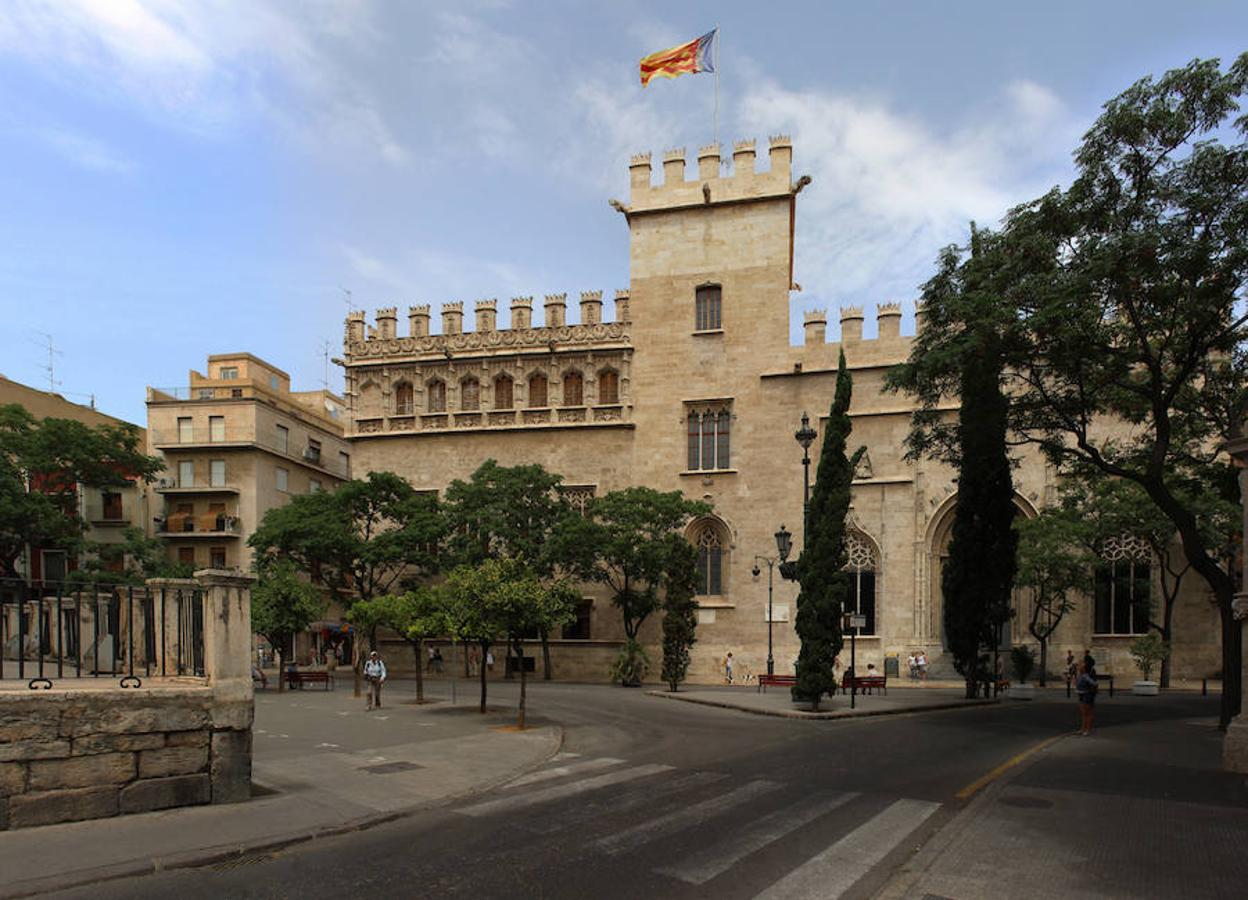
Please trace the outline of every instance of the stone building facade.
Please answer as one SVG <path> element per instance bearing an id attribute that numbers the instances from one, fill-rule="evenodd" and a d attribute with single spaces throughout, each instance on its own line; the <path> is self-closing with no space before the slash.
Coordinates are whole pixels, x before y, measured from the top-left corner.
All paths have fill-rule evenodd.
<path id="1" fill-rule="evenodd" d="M 687 178 L 684 150 L 664 153 L 661 179 L 655 184 L 649 153 L 632 158 L 629 203 L 611 202 L 628 224 L 631 285 L 615 294 L 615 320 L 603 322 L 601 292 L 580 294 L 580 322 L 569 322 L 566 295 L 547 295 L 541 324 L 534 322 L 532 297 L 511 300 L 511 328 L 498 330 L 494 299 L 475 303 L 476 330 L 464 331 L 462 303 L 442 306 L 442 334 L 431 334 L 429 306 L 410 306 L 408 334 L 399 336 L 397 308 L 379 309 L 371 327 L 360 312 L 347 318 L 344 346 L 346 425 L 358 471 L 394 470 L 422 490 L 441 490 L 491 457 L 506 465 L 537 462 L 562 475 L 568 490 L 581 499 L 636 484 L 711 502 L 714 514 L 689 525 L 688 537 L 701 551 L 699 630 L 690 676 L 694 681 L 717 681 L 726 652 L 734 653 L 738 676 L 765 671 L 770 624 L 777 673 L 791 672 L 800 645 L 794 631 L 796 586 L 776 576 L 769 624 L 767 566 L 755 577 L 756 558 L 776 555 L 774 534 L 783 523 L 794 533 L 794 556 L 801 551 L 802 483 L 801 450 L 791 437 L 807 411 L 820 431 L 832 398 L 838 354 L 843 349 L 854 379 L 852 444 L 868 448 L 852 492 L 850 555 L 856 595 L 869 624 L 857 641 L 859 657 L 891 672 L 893 660 L 921 647 L 941 672 L 943 652 L 940 574 L 957 497 L 953 471 L 933 461 L 907 462 L 901 452 L 913 407 L 911 399 L 882 391 L 885 373 L 908 355 L 911 338 L 900 333 L 901 305 L 882 302 L 875 311 L 877 337 L 863 338 L 864 310 L 842 309 L 839 341 L 828 342 L 826 313 L 806 312 L 804 345 L 789 344 L 789 315 L 798 195 L 811 179 L 793 179 L 791 141 L 779 136 L 769 142 L 767 168 L 757 166 L 754 141 L 736 142 L 728 175 L 717 145 L 698 151 L 696 178 Z M 1064 620 L 1051 647 L 1051 661 L 1090 647 L 1107 671 L 1133 676 L 1126 646 L 1142 626 L 1132 611 L 1146 591 L 1158 596 L 1158 567 L 1127 538 L 1109 554 L 1098 592 Z M 559 677 L 602 678 L 623 632 L 606 595 L 589 586 L 582 615 L 554 647 Z M 1175 677 L 1207 676 L 1218 667 L 1217 620 L 1202 584 L 1189 577 L 1175 617 Z M 1016 504 L 1029 517 L 1056 498 L 1056 474 L 1038 455 L 1024 455 L 1015 472 Z M 1024 641 L 1028 597 L 1019 592 L 1020 612 L 1005 640 Z M 642 630 L 658 659 L 658 621 Z"/>

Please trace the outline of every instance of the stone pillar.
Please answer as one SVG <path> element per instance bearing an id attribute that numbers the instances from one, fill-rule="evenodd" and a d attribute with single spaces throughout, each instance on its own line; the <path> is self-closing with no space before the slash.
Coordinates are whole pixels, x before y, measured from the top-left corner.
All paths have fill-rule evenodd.
<path id="1" fill-rule="evenodd" d="M 733 157 L 733 178 L 743 182 L 752 180 L 755 173 L 756 144 L 754 140 L 741 140 L 734 142 Z"/>
<path id="2" fill-rule="evenodd" d="M 430 313 L 430 308 L 429 304 L 409 306 L 409 336 L 414 337 L 423 337 L 429 335 Z"/>
<path id="3" fill-rule="evenodd" d="M 806 346 L 820 346 L 826 342 L 826 327 L 827 317 L 826 310 L 818 309 L 811 309 L 804 312 L 804 342 Z"/>
<path id="4" fill-rule="evenodd" d="M 532 297 L 514 297 L 511 302 L 511 330 L 529 329 L 532 327 Z"/>
<path id="5" fill-rule="evenodd" d="M 544 327 L 561 327 L 565 325 L 566 302 L 566 294 L 554 294 L 545 296 L 544 308 L 545 312 Z"/>
<path id="6" fill-rule="evenodd" d="M 253 705 L 253 686 L 251 678 L 252 636 L 250 614 L 252 577 L 233 570 L 199 570 L 194 575 L 204 592 L 204 659 L 206 676 L 213 693 L 210 758 L 211 803 L 241 802 L 250 797 Z"/>
<path id="7" fill-rule="evenodd" d="M 712 144 L 700 148 L 698 154 L 699 180 L 717 179 L 719 175 L 720 161 L 720 144 Z"/>
<path id="8" fill-rule="evenodd" d="M 583 291 L 580 296 L 581 324 L 586 325 L 600 324 L 602 320 L 601 310 L 602 306 L 602 291 Z"/>
<path id="9" fill-rule="evenodd" d="M 1231 771 L 1248 774 L 1248 705 L 1229 724 L 1224 740 L 1223 753 L 1224 767 Z M 1248 696 L 1248 624 L 1248 566 L 1241 573 L 1241 591 L 1236 595 L 1233 606 L 1233 619 L 1240 631 L 1241 651 L 1241 697 Z M 1241 465 L 1248 463 L 1248 437 L 1229 442 L 1227 449 Z M 1248 529 L 1248 469 L 1240 469 L 1239 478 L 1244 526 Z"/>
<path id="10" fill-rule="evenodd" d="M 843 345 L 859 343 L 862 339 L 863 322 L 864 316 L 862 307 L 844 307 L 840 313 L 841 335 L 841 341 Z"/>
<path id="11" fill-rule="evenodd" d="M 447 302 L 442 305 L 442 330 L 444 335 L 458 334 L 462 333 L 463 311 L 463 301 Z"/>
<path id="12" fill-rule="evenodd" d="M 900 303 L 883 303 L 877 305 L 877 318 L 878 338 L 882 340 L 894 340 L 900 337 L 900 328 L 901 312 Z"/>
<path id="13" fill-rule="evenodd" d="M 496 330 L 496 320 L 497 300 L 492 299 L 488 300 L 478 300 L 475 305 L 476 319 L 476 332 L 491 332 Z"/>
<path id="14" fill-rule="evenodd" d="M 675 184 L 679 185 L 684 183 L 684 174 L 686 161 L 684 148 L 677 148 L 666 151 L 663 156 L 663 173 L 664 177 L 663 184 L 667 186 Z"/>
<path id="15" fill-rule="evenodd" d="M 630 322 L 630 294 L 628 290 L 623 290 L 617 289 L 615 293 L 615 322 Z"/>
<path id="16" fill-rule="evenodd" d="M 397 335 L 397 307 L 390 307 L 377 310 L 376 315 L 377 338 L 385 340 L 393 340 Z"/>

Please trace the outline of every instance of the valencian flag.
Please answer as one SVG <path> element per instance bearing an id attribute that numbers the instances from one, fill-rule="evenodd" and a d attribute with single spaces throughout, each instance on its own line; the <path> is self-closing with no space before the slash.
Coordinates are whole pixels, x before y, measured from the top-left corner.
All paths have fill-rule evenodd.
<path id="1" fill-rule="evenodd" d="M 657 77 L 674 78 L 680 75 L 715 71 L 712 52 L 717 35 L 717 28 L 701 37 L 682 45 L 657 52 L 643 58 L 640 62 L 640 76 L 642 87 L 647 86 L 650 80 Z"/>

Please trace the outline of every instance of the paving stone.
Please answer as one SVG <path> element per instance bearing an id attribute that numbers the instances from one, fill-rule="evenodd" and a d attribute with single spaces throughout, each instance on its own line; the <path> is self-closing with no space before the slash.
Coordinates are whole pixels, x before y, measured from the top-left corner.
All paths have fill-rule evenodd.
<path id="1" fill-rule="evenodd" d="M 116 786 L 107 786 L 64 790 L 40 791 L 18 795 L 9 799 L 9 828 L 17 828 L 113 816 L 118 814 L 118 790 Z"/>
<path id="2" fill-rule="evenodd" d="M 135 753 L 106 753 L 60 760 L 37 760 L 30 763 L 28 791 L 40 791 L 121 783 L 135 778 Z"/>
<path id="3" fill-rule="evenodd" d="M 140 780 L 120 790 L 120 811 L 124 814 L 208 803 L 211 793 L 208 774 L 186 775 Z"/>

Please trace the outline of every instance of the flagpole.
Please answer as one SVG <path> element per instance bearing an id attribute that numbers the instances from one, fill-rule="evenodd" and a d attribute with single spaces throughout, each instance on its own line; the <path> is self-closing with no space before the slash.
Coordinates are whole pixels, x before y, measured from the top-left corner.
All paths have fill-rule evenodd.
<path id="1" fill-rule="evenodd" d="M 720 41 L 719 26 L 715 25 L 714 73 L 715 77 L 714 98 L 713 133 L 714 142 L 718 147 L 719 141 L 718 129 L 719 115 L 719 95 Z"/>

